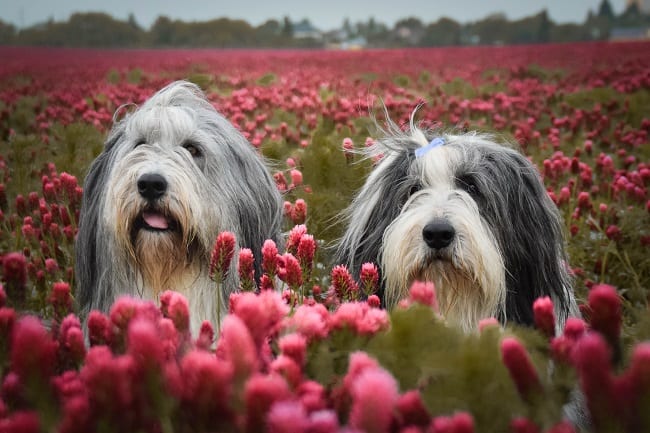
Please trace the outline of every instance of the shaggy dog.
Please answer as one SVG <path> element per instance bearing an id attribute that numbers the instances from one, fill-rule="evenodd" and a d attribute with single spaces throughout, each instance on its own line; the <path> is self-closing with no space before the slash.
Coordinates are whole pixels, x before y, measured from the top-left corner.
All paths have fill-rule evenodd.
<path id="1" fill-rule="evenodd" d="M 93 163 L 85 180 L 76 253 L 77 298 L 84 316 L 92 309 L 107 311 L 118 295 L 129 295 L 155 300 L 163 290 L 172 289 L 183 293 L 189 301 L 193 327 L 196 331 L 202 320 L 217 321 L 217 308 L 227 312 L 228 293 L 239 287 L 235 259 L 219 297 L 209 274 L 209 262 L 216 235 L 225 230 L 235 233 L 239 247 L 248 247 L 259 259 L 261 246 L 266 239 L 278 240 L 282 215 L 281 200 L 277 187 L 259 155 L 243 136 L 221 115 L 216 111 L 197 86 L 187 82 L 174 82 L 158 92 L 133 113 L 114 125 L 102 152 Z M 254 265 L 259 277 L 261 264 L 258 259 Z"/>
<path id="2" fill-rule="evenodd" d="M 382 275 L 380 297 L 387 308 L 394 307 L 416 279 L 435 283 L 440 310 L 447 321 L 467 331 L 475 330 L 480 319 L 496 316 L 502 323 L 510 321 L 531 326 L 533 322 L 533 302 L 540 296 L 550 296 L 554 303 L 558 329 L 562 329 L 567 316 L 579 314 L 572 290 L 565 252 L 561 220 L 557 208 L 549 198 L 536 168 L 517 151 L 494 142 L 491 136 L 474 133 L 455 135 L 437 134 L 419 129 L 411 122 L 410 132 L 404 132 L 390 122 L 387 137 L 369 148 L 369 156 L 382 157 L 346 212 L 347 228 L 337 247 L 336 262 L 346 264 L 356 276 L 363 262 L 378 262 Z"/>

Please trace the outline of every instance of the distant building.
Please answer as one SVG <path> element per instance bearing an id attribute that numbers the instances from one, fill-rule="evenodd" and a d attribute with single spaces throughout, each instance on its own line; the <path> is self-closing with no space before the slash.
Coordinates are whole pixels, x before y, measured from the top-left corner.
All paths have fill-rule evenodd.
<path id="1" fill-rule="evenodd" d="M 650 39 L 650 27 L 616 27 L 611 29 L 610 34 L 610 41 L 622 41 L 639 40 L 643 40 Z"/>
<path id="2" fill-rule="evenodd" d="M 303 19 L 302 21 L 293 24 L 293 34 L 294 38 L 303 39 L 309 38 L 317 40 L 321 40 L 323 36 L 322 32 L 313 26 L 309 20 Z"/>

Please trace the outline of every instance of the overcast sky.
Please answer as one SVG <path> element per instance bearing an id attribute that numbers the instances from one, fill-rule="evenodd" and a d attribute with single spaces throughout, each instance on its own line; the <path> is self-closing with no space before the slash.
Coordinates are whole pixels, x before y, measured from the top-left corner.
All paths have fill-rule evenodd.
<path id="1" fill-rule="evenodd" d="M 463 23 L 483 18 L 491 13 L 502 12 L 511 20 L 534 14 L 545 8 L 552 20 L 559 23 L 570 22 L 583 22 L 590 9 L 596 11 L 602 0 L 545 0 L 539 1 L 519 0 L 388 0 L 369 2 L 355 2 L 348 0 L 329 0 L 321 2 L 302 0 L 118 0 L 0 0 L 0 19 L 10 22 L 19 27 L 26 27 L 52 18 L 57 21 L 67 20 L 71 13 L 93 11 L 106 12 L 119 19 L 126 19 L 131 12 L 143 27 L 148 28 L 160 14 L 187 21 L 202 21 L 220 17 L 243 19 L 254 25 L 258 25 L 271 18 L 279 19 L 288 15 L 293 22 L 307 17 L 320 30 L 328 30 L 339 27 L 347 16 L 351 22 L 365 21 L 370 17 L 392 26 L 398 19 L 414 16 L 426 23 L 436 21 L 443 15 Z M 615 12 L 624 10 L 625 0 L 610 0 Z"/>

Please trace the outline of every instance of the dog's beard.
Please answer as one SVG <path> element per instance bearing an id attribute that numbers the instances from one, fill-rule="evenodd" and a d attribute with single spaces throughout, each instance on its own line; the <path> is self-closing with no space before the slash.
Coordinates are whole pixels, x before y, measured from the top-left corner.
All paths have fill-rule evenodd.
<path id="1" fill-rule="evenodd" d="M 202 251 L 201 245 L 192 227 L 188 212 L 178 209 L 172 210 L 168 201 L 158 203 L 154 206 L 129 203 L 118 207 L 116 214 L 116 221 L 127 221 L 114 227 L 118 243 L 122 245 L 121 250 L 125 252 L 125 259 L 131 264 L 130 268 L 138 270 L 144 287 L 148 288 L 154 296 L 168 289 L 179 290 L 189 285 L 193 279 L 197 278 L 201 269 Z"/>
<path id="2" fill-rule="evenodd" d="M 193 263 L 193 242 L 187 243 L 180 232 L 175 230 L 155 231 L 143 228 L 138 230 L 133 239 L 134 258 L 146 284 L 156 295 L 167 289 L 177 289 L 183 286 L 187 275 L 197 271 Z"/>
<path id="3" fill-rule="evenodd" d="M 480 230 L 485 226 L 481 221 L 461 218 L 455 220 L 456 238 L 448 248 L 435 252 L 425 246 L 422 237 L 422 224 L 413 223 L 413 213 L 404 214 L 390 225 L 384 236 L 381 258 L 385 281 L 385 300 L 389 308 L 395 306 L 399 300 L 407 296 L 410 287 L 414 281 L 424 281 L 434 283 L 441 315 L 451 324 L 461 327 L 466 332 L 474 331 L 481 319 L 502 314 L 506 291 L 505 286 L 505 270 L 503 260 L 493 236 L 486 230 Z"/>

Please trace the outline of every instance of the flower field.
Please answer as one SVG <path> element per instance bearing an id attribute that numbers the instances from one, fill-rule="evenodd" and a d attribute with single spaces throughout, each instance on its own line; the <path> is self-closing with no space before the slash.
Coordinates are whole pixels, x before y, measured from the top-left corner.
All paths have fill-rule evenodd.
<path id="1" fill-rule="evenodd" d="M 127 432 L 269 431 L 276 432 L 497 432 L 650 431 L 650 125 L 650 43 L 588 44 L 350 52 L 327 51 L 87 50 L 0 47 L 0 418 L 0 432 Z M 563 335 L 554 335 L 552 306 L 547 298 L 535 303 L 536 329 L 504 328 L 486 319 L 477 335 L 465 335 L 443 323 L 432 284 L 416 283 L 398 309 L 390 312 L 378 308 L 376 266 L 365 264 L 355 282 L 348 269 L 330 261 L 330 246 L 343 230 L 336 218 L 372 167 L 355 152 L 378 138 L 374 120 L 383 117 L 382 103 L 393 120 L 404 125 L 418 104 L 417 118 L 425 127 L 487 130 L 515 143 L 539 167 L 550 195 L 564 216 L 571 270 L 584 319 L 569 319 Z M 187 301 L 174 291 L 164 292 L 158 304 L 123 298 L 108 313 L 93 312 L 84 322 L 75 315 L 74 246 L 84 174 L 101 147 L 114 119 L 174 79 L 187 79 L 201 86 L 213 103 L 271 163 L 274 178 L 285 199 L 286 245 L 265 244 L 260 291 L 251 277 L 251 251 L 229 251 L 230 233 L 222 233 L 215 243 L 214 269 L 227 269 L 229 260 L 238 260 L 242 291 L 231 296 L 229 314 L 220 325 L 207 323 L 190 333 Z M 590 424 L 573 425 L 563 415 L 581 402 L 592 413 Z M 281 290 L 266 290 L 278 277 Z"/>

